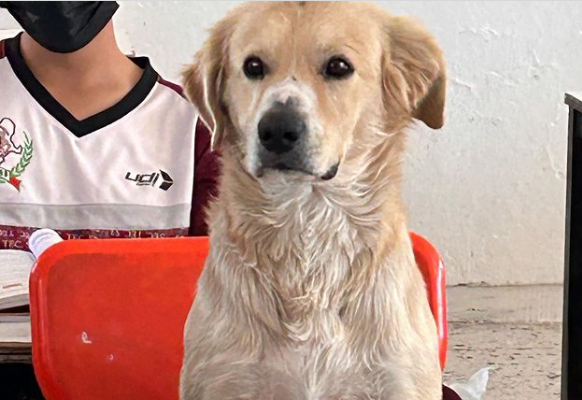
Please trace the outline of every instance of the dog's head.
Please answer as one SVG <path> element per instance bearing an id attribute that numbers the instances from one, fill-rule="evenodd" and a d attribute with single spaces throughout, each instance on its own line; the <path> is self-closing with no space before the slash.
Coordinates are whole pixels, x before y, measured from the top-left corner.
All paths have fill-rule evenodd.
<path id="1" fill-rule="evenodd" d="M 197 55 L 195 63 L 184 72 L 184 81 L 187 94 L 198 108 L 203 120 L 213 131 L 213 145 L 237 157 L 247 172 L 258 178 L 281 173 L 302 180 L 330 180 L 341 170 L 342 162 L 352 154 L 370 152 L 390 135 L 379 136 L 376 132 L 393 133 L 399 131 L 415 118 L 436 129 L 442 127 L 445 98 L 445 68 L 441 52 L 430 35 L 411 19 L 393 16 L 371 4 L 352 2 L 252 2 L 237 8 L 211 30 L 209 39 Z"/>

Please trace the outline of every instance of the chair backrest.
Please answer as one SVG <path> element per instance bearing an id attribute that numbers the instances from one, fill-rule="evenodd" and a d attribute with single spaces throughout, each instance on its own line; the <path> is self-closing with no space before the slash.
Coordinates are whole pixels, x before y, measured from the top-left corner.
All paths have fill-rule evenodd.
<path id="1" fill-rule="evenodd" d="M 430 307 L 436 322 L 439 347 L 439 356 L 441 368 L 444 371 L 446 361 L 448 346 L 447 302 L 446 297 L 446 270 L 442 259 L 436 248 L 425 238 L 415 233 L 411 233 L 412 244 L 416 262 L 423 275 L 427 288 L 427 293 Z"/>
<path id="2" fill-rule="evenodd" d="M 178 400 L 179 373 L 183 354 L 183 326 L 195 294 L 196 282 L 201 272 L 208 250 L 208 238 L 178 238 L 180 239 L 88 240 L 65 241 L 50 248 L 40 257 L 31 274 L 30 292 L 34 369 L 46 400 L 124 400 L 129 399 L 152 400 Z M 446 334 L 446 320 L 442 321 L 444 309 L 444 290 L 435 296 L 431 293 L 441 287 L 439 281 L 444 274 L 438 254 L 425 239 L 412 235 L 416 257 L 427 281 L 432 311 L 436 312 L 442 349 L 442 334 Z"/>

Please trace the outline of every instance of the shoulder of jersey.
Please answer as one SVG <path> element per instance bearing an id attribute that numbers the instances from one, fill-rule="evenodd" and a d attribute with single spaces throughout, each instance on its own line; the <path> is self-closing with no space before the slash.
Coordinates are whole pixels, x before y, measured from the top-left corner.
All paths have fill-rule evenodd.
<path id="1" fill-rule="evenodd" d="M 158 78 L 157 83 L 166 91 L 172 95 L 172 97 L 183 100 L 187 102 L 188 102 L 183 89 L 180 85 L 164 79 L 160 76 L 158 76 Z"/>
<path id="2" fill-rule="evenodd" d="M 193 104 L 187 99 L 181 86 L 175 83 L 166 80 L 161 77 L 158 77 L 157 83 L 161 92 L 163 93 L 164 97 L 176 107 L 185 111 L 186 111 L 198 114 Z"/>

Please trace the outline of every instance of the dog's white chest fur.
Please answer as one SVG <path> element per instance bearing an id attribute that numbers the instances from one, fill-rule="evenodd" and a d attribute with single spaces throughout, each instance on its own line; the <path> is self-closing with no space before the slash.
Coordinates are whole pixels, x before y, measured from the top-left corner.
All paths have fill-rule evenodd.
<path id="1" fill-rule="evenodd" d="M 285 192 L 272 201 L 272 209 L 266 209 L 262 215 L 250 223 L 244 220 L 240 222 L 240 229 L 247 232 L 245 236 L 251 240 L 239 246 L 234 252 L 231 246 L 225 246 L 223 254 L 216 256 L 226 262 L 223 267 L 244 265 L 247 270 L 240 273 L 256 276 L 265 286 L 256 288 L 255 297 L 257 301 L 263 296 L 275 299 L 279 321 L 289 340 L 301 343 L 309 339 L 334 340 L 343 335 L 340 315 L 346 283 L 355 260 L 365 246 L 360 235 L 349 220 L 350 216 L 311 187 L 306 185 L 287 190 L 295 190 L 294 196 Z M 295 201 L 284 200 L 291 198 Z"/>

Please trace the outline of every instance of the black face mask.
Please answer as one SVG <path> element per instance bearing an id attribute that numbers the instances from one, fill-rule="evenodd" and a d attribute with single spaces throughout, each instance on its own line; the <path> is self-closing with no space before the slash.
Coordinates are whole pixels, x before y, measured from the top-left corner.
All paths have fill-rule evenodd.
<path id="1" fill-rule="evenodd" d="M 11 15 L 17 20 L 22 27 L 35 41 L 48 50 L 60 53 L 70 53 L 81 49 L 97 36 L 110 20 L 118 8 L 117 2 L 103 1 L 65 1 L 49 2 L 42 1 L 21 2 L 11 1 L 9 2 L 0 2 L 0 8 L 6 8 Z"/>

